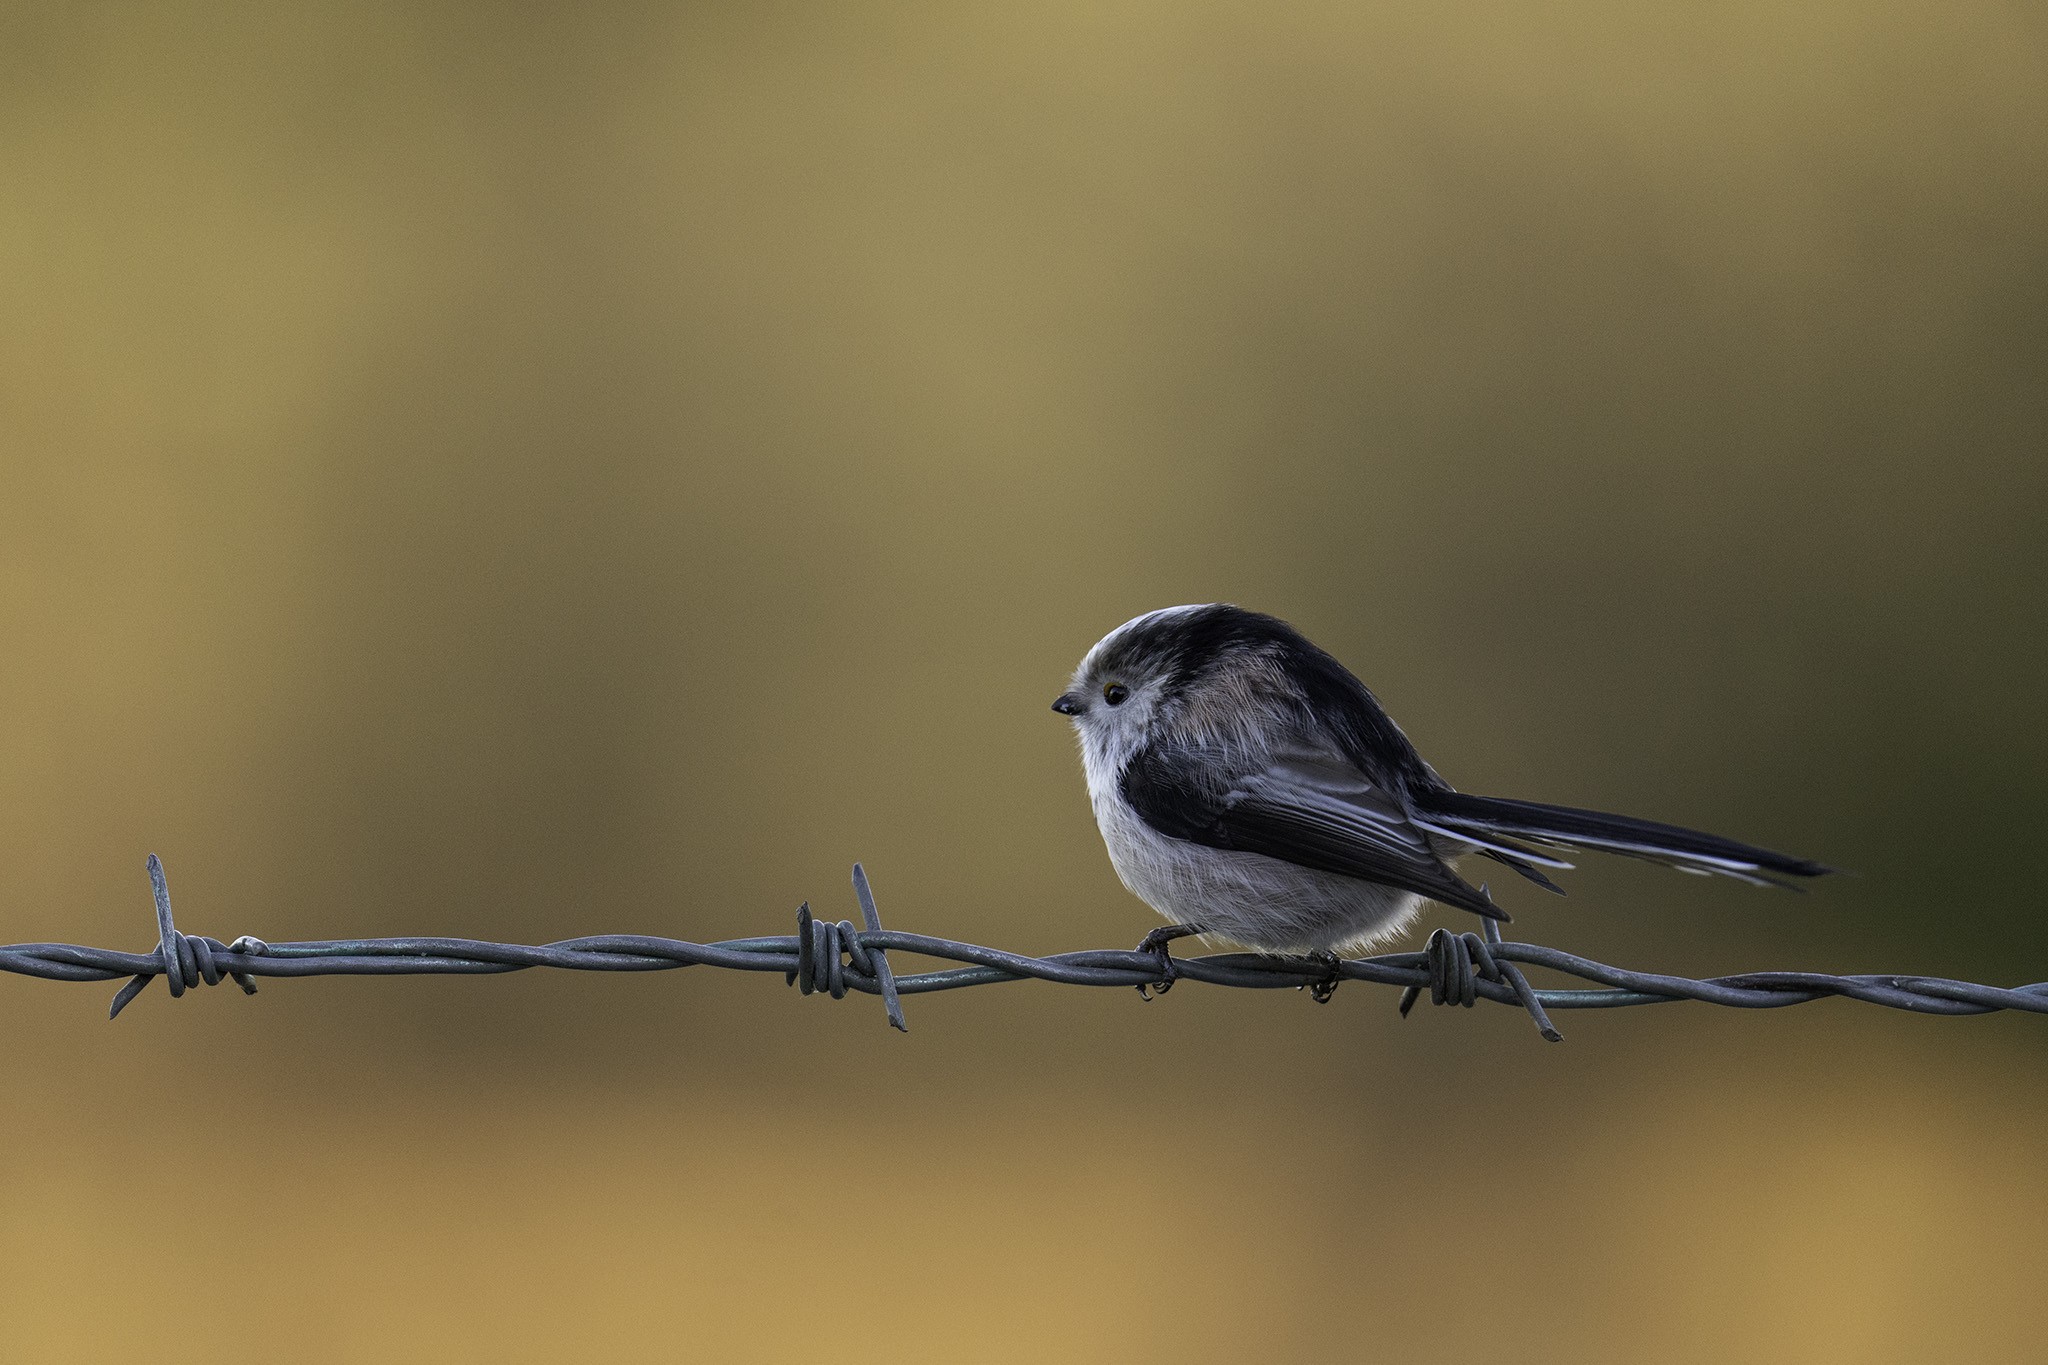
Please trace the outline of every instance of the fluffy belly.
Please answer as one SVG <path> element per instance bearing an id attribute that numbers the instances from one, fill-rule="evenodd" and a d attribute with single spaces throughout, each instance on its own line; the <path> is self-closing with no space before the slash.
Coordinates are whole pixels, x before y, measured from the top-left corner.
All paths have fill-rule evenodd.
<path id="1" fill-rule="evenodd" d="M 1410 892 L 1303 867 L 1259 854 L 1213 849 L 1160 835 L 1128 811 L 1098 811 L 1098 821 L 1113 865 L 1124 885 L 1171 922 L 1202 925 L 1206 936 L 1269 952 L 1361 953 L 1399 934 L 1416 915 L 1422 898 Z"/>

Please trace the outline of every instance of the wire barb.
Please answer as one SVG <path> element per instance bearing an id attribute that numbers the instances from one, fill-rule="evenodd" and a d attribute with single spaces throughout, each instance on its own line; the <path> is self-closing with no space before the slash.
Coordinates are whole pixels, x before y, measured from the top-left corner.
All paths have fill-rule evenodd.
<path id="1" fill-rule="evenodd" d="M 862 947 L 870 973 L 877 980 L 890 1024 L 900 1032 L 908 1032 L 893 973 L 884 950 L 878 947 L 871 950 Z M 852 881 L 868 931 L 880 935 L 882 927 L 875 901 L 867 876 L 861 863 L 855 862 L 852 872 Z"/>
<path id="2" fill-rule="evenodd" d="M 537 968 L 591 971 L 660 971 L 695 966 L 782 974 L 806 993 L 881 995 L 891 1025 L 906 1032 L 901 996 L 1030 979 L 1073 985 L 1130 989 L 1160 981 L 1158 949 L 1077 951 L 1040 957 L 883 928 L 864 869 L 856 864 L 852 882 L 865 927 L 818 919 L 807 904 L 799 909 L 797 934 L 707 943 L 640 935 L 599 935 L 539 945 L 428 937 L 278 942 L 242 936 L 229 943 L 176 930 L 162 864 L 153 854 L 148 861 L 155 901 L 159 943 L 145 955 L 71 944 L 29 943 L 0 946 L 0 971 L 53 980 L 102 982 L 126 978 L 109 1011 L 115 1017 L 159 974 L 174 999 L 191 986 L 232 979 L 253 995 L 257 976 L 394 975 L 491 975 Z M 1234 952 L 1171 960 L 1174 979 L 1253 990 L 1304 987 L 1324 995 L 1339 981 L 1357 980 L 1403 988 L 1403 1014 L 1426 989 L 1435 1003 L 1472 1006 L 1482 999 L 1521 1008 L 1546 1039 L 1559 1040 L 1547 1011 L 1694 1001 L 1736 1008 L 1779 1008 L 1834 996 L 1922 1014 L 1972 1016 L 2006 1009 L 2048 1015 L 2048 982 L 2010 988 L 1924 976 L 1757 972 L 1701 980 L 1621 969 L 1541 945 L 1503 941 L 1497 922 L 1487 921 L 1479 934 L 1434 933 L 1425 949 L 1343 961 Z M 1590 983 L 1582 988 L 1536 989 L 1522 969 L 1539 968 Z M 912 954 L 958 965 L 900 975 L 889 954 Z"/>
<path id="3" fill-rule="evenodd" d="M 785 974 L 786 982 L 796 983 L 804 996 L 821 990 L 839 1000 L 852 988 L 881 994 L 890 1024 L 901 1032 L 908 1032 L 895 981 L 884 950 L 867 944 L 866 935 L 881 935 L 882 927 L 875 901 L 863 867 L 856 862 L 851 880 L 867 926 L 865 935 L 847 920 L 831 923 L 815 918 L 807 901 L 798 909 L 797 964 Z"/>
<path id="4" fill-rule="evenodd" d="M 1485 938 L 1470 932 L 1454 934 L 1440 927 L 1431 933 L 1425 947 L 1433 1005 L 1456 1004 L 1471 1008 L 1478 998 L 1478 981 L 1507 984 L 1547 1041 L 1562 1042 L 1562 1034 L 1555 1028 L 1526 977 L 1513 962 L 1500 959 L 1490 949 L 1503 943 L 1496 920 L 1484 920 Z M 1399 1014 L 1405 1018 L 1420 995 L 1421 986 L 1406 986 L 1399 1001 Z"/>
<path id="5" fill-rule="evenodd" d="M 260 941 L 240 937 L 232 948 L 212 938 L 183 935 L 175 928 L 165 873 L 158 855 L 150 853 L 145 866 L 151 879 L 160 940 L 155 954 L 159 970 L 139 972 L 117 992 L 110 1005 L 109 1020 L 115 1019 L 158 973 L 164 975 L 171 997 L 180 997 L 189 986 L 197 984 L 216 985 L 222 979 L 223 970 L 214 953 L 241 955 L 245 943 L 261 946 Z M 258 991 L 249 973 L 234 965 L 224 970 L 250 996 Z"/>

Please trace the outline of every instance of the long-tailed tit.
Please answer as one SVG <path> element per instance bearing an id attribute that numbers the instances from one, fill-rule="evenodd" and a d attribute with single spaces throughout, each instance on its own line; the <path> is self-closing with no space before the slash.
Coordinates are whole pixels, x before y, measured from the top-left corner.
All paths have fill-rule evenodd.
<path id="1" fill-rule="evenodd" d="M 1451 865 L 1473 853 L 1495 860 L 1552 891 L 1559 890 L 1542 869 L 1570 868 L 1553 850 L 1585 849 L 1649 859 L 1687 871 L 1764 884 L 1826 873 L 1824 865 L 1705 833 L 1627 816 L 1456 792 L 1427 764 L 1362 683 L 1333 658 L 1281 620 L 1222 603 L 1157 610 L 1119 626 L 1089 651 L 1053 709 L 1071 718 L 1079 736 L 1092 805 L 1112 862 L 1124 885 L 1170 921 L 1147 945 L 1191 931 L 1275 953 L 1358 954 L 1400 933 L 1426 898 L 1496 919 L 1508 917 Z"/>

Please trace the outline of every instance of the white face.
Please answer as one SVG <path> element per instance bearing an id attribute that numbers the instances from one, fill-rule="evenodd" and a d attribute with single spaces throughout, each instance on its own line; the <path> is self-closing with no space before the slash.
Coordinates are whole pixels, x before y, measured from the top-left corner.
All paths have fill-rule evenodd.
<path id="1" fill-rule="evenodd" d="M 1085 656 L 1056 708 L 1068 714 L 1080 738 L 1091 790 L 1100 782 L 1113 782 L 1125 763 L 1142 745 L 1164 702 L 1162 694 L 1166 680 L 1156 666 L 1136 659 L 1120 646 L 1134 628 L 1170 615 L 1198 609 L 1191 605 L 1148 613 L 1124 624 L 1099 641 Z"/>

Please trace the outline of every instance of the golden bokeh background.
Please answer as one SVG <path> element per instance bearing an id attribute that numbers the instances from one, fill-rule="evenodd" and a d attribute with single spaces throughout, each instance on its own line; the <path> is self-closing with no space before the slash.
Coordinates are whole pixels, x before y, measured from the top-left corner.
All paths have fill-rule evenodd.
<path id="1" fill-rule="evenodd" d="M 1593 862 L 1562 902 L 1510 885 L 1517 934 L 1632 966 L 1699 973 L 1778 967 L 2048 978 L 2034 851 L 2047 818 L 2048 30 L 2015 3 L 1625 4 L 469 6 L 17 5 L 0 22 L 0 939 L 149 945 L 146 852 L 162 853 L 187 931 L 278 938 L 446 933 L 535 941 L 613 930 L 707 939 L 788 931 L 799 900 L 852 916 L 847 867 L 865 859 L 891 925 L 1032 951 L 1130 944 L 1154 922 L 1109 872 L 1053 694 L 1088 643 L 1145 608 L 1221 598 L 1284 614 L 1359 670 L 1453 783 L 1694 823 L 1856 869 L 1800 898 Z M 1561 1048 L 1506 1009 L 1394 1016 L 1394 993 L 1092 992 L 1025 985 L 911 999 L 903 1038 L 872 999 L 800 999 L 775 977 L 695 973 L 287 982 L 170 1001 L 159 984 L 109 1026 L 106 988 L 0 979 L 6 1049 L 0 1302 L 13 1359 L 211 1361 L 238 1338 L 293 1360 L 1174 1361 L 1412 1359 L 1909 1362 L 2038 1353 L 2048 1196 L 2048 1020 L 1932 1020 L 1839 1003 L 1751 1014 L 1689 1006 L 1560 1016 Z"/>

